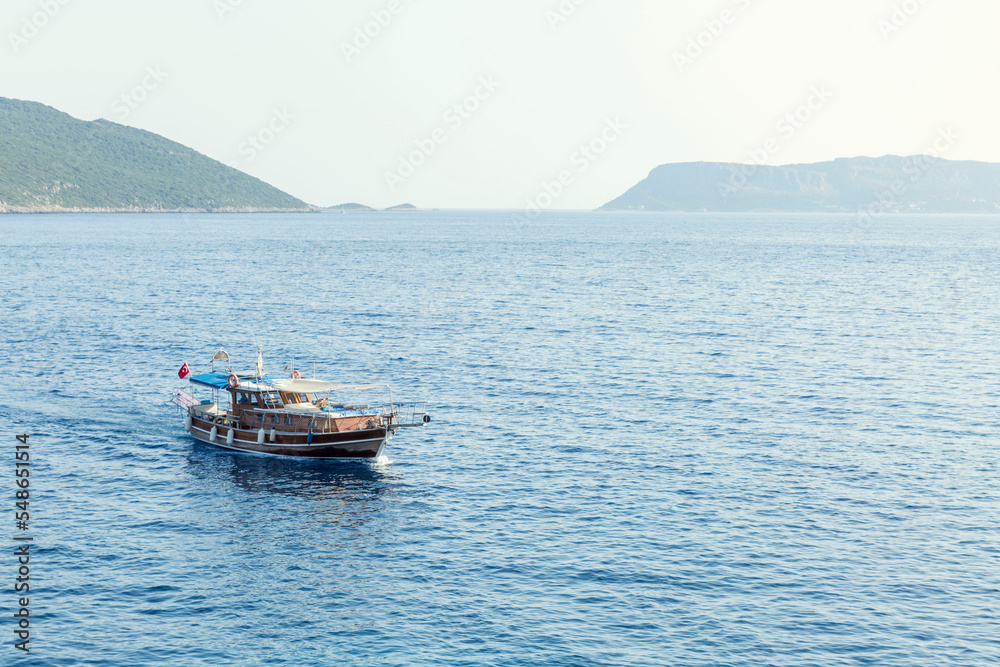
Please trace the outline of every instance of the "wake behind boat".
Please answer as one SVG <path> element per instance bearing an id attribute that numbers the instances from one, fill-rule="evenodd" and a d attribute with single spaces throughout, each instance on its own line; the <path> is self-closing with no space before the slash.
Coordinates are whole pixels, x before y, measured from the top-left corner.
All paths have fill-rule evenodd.
<path id="1" fill-rule="evenodd" d="M 375 458 L 382 454 L 388 440 L 401 428 L 423 426 L 431 421 L 423 403 L 394 404 L 389 394 L 389 402 L 378 406 L 346 404 L 335 397 L 348 392 L 388 389 L 385 385 L 352 385 L 303 378 L 294 369 L 288 378 L 276 378 L 263 373 L 263 355 L 258 351 L 255 373 L 233 374 L 228 353 L 220 349 L 213 358 L 211 372 L 189 376 L 193 390 L 177 389 L 173 402 L 186 410 L 185 429 L 198 441 L 240 451 L 272 455 L 328 459 L 353 458 Z M 212 399 L 200 399 L 199 390 L 211 389 Z M 227 363 L 224 371 L 214 369 L 217 360 Z M 189 374 L 186 363 L 178 374 L 183 378 Z"/>

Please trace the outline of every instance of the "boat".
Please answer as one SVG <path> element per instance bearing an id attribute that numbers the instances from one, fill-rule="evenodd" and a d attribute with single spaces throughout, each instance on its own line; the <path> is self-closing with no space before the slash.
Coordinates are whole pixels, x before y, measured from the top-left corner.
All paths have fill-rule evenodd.
<path id="1" fill-rule="evenodd" d="M 185 363 L 178 375 L 189 380 L 190 386 L 175 390 L 173 402 L 185 412 L 185 429 L 196 441 L 232 450 L 266 455 L 320 459 L 376 458 L 383 455 L 387 443 L 400 429 L 425 426 L 432 420 L 424 403 L 396 404 L 387 385 L 366 385 L 335 383 L 312 378 L 304 378 L 293 367 L 288 377 L 275 377 L 263 372 L 263 353 L 258 349 L 256 367 L 252 373 L 233 373 L 228 353 L 221 349 L 213 356 L 210 371 L 192 375 Z M 376 390 L 388 390 L 389 402 L 377 405 L 347 403 L 337 399 L 338 395 Z M 211 398 L 201 398 L 206 389 L 211 392 Z M 225 368 L 216 369 L 216 362 L 225 362 Z"/>

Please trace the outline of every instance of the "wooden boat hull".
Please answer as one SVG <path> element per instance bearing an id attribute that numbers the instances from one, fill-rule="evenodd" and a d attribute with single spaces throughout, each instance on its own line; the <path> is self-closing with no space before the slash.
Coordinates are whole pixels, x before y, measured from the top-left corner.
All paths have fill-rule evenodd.
<path id="1" fill-rule="evenodd" d="M 258 442 L 258 431 L 238 429 L 194 418 L 191 424 L 190 434 L 198 441 L 231 450 L 268 455 L 320 459 L 375 458 L 383 452 L 388 433 L 387 428 L 380 428 L 329 433 L 314 433 L 310 444 L 308 434 L 276 431 L 274 443 L 270 441 L 270 434 L 266 429 L 264 443 Z M 231 429 L 233 433 L 232 443 L 226 440 Z M 213 426 L 216 432 L 213 440 L 212 433 Z"/>

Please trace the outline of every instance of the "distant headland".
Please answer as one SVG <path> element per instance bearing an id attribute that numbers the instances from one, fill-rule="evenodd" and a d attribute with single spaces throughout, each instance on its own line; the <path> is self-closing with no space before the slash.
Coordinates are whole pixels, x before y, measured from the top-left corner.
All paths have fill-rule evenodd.
<path id="1" fill-rule="evenodd" d="M 85 122 L 43 104 L 0 98 L 0 213 L 109 212 L 254 212 L 315 210 L 308 204 L 262 181 L 157 134 L 103 120 Z"/>
<path id="2" fill-rule="evenodd" d="M 0 213 L 117 212 L 375 212 L 375 208 L 354 202 L 328 207 L 315 207 L 256 178 L 159 135 L 105 120 L 82 121 L 46 105 L 0 97 Z M 929 155 L 889 156 L 842 158 L 820 163 L 777 166 L 712 162 L 668 163 L 653 169 L 646 178 L 598 211 L 777 212 L 848 212 L 872 215 L 888 213 L 1000 213 L 1000 163 L 949 160 Z M 408 203 L 384 209 L 393 212 L 420 210 Z"/>
<path id="3" fill-rule="evenodd" d="M 662 165 L 652 170 L 648 177 L 619 197 L 598 209 L 604 211 L 639 210 L 651 211 L 768 212 L 849 212 L 873 215 L 891 213 L 1000 213 L 1000 164 L 970 161 L 954 161 L 926 155 L 905 157 L 896 156 L 843 158 L 821 163 L 772 166 L 709 162 L 675 163 Z"/>

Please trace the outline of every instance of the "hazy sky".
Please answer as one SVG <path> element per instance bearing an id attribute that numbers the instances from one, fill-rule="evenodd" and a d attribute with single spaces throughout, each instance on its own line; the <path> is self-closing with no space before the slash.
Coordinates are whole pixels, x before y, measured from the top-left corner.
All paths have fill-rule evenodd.
<path id="1" fill-rule="evenodd" d="M 942 131 L 956 138 L 943 157 L 1000 162 L 1000 41 L 1000 3 L 990 0 L 720 0 L 695 2 L 623 0 L 340 0 L 3 0 L 0 96 L 40 101 L 88 121 L 101 117 L 163 134 L 319 206 L 355 201 L 381 207 L 409 201 L 423 208 L 521 208 L 548 189 L 555 194 L 551 208 L 593 208 L 613 199 L 661 163 L 703 160 L 786 164 L 860 155 L 915 154 L 931 150 Z"/>

